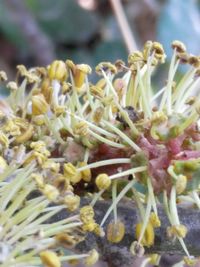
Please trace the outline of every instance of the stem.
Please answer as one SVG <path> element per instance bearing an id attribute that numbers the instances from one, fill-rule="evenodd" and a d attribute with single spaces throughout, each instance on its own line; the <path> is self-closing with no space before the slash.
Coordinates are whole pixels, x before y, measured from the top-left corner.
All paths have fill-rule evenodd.
<path id="1" fill-rule="evenodd" d="M 130 169 L 126 171 L 120 172 L 110 176 L 111 181 L 113 179 L 114 179 L 129 175 L 134 174 L 140 172 L 146 171 L 147 169 L 147 167 L 145 166 L 140 166 L 142 167 L 138 167 Z"/>
<path id="2" fill-rule="evenodd" d="M 98 167 L 107 165 L 120 164 L 124 164 L 122 163 L 126 164 L 131 162 L 132 161 L 128 158 L 115 158 L 117 159 L 102 160 L 104 161 L 95 162 L 79 168 L 78 167 L 77 171 L 82 171 L 88 169 L 94 168 L 98 168 Z"/>
<path id="3" fill-rule="evenodd" d="M 135 180 L 134 180 L 130 182 L 123 188 L 123 189 L 119 194 L 115 200 L 111 205 L 104 216 L 100 225 L 100 226 L 104 226 L 103 225 L 112 211 L 114 207 L 115 206 L 116 206 L 123 196 L 127 195 L 126 194 L 133 186 L 135 182 Z"/>
<path id="4" fill-rule="evenodd" d="M 137 47 L 133 34 L 131 30 L 125 14 L 120 0 L 110 0 L 112 7 L 122 34 L 126 45 L 128 50 L 130 53 L 137 49 Z"/>

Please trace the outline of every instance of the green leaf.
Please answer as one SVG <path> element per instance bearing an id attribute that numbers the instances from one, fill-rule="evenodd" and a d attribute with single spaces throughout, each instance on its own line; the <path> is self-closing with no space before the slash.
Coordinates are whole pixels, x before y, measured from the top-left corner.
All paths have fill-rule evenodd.
<path id="1" fill-rule="evenodd" d="M 86 43 L 94 35 L 98 32 L 100 25 L 99 26 L 100 20 L 97 13 L 88 11 L 83 9 L 78 5 L 76 1 L 72 0 L 61 0 L 57 1 L 51 0 L 27 0 L 26 2 L 28 6 L 32 11 L 42 30 L 50 36 L 50 37 L 58 42 L 62 42 L 65 44 L 79 43 L 77 44 Z"/>

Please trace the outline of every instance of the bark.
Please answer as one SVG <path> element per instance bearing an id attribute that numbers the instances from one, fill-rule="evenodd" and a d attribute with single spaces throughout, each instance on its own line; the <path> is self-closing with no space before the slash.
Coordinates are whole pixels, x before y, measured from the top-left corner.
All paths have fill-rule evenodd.
<path id="1" fill-rule="evenodd" d="M 135 240 L 134 232 L 135 226 L 139 218 L 137 209 L 133 202 L 124 202 L 118 205 L 118 217 L 125 223 L 126 231 L 125 237 L 123 239 L 119 244 L 112 244 L 107 241 L 106 237 L 100 238 L 91 233 L 88 234 L 85 241 L 77 245 L 77 250 L 80 252 L 86 252 L 94 247 L 99 251 L 102 260 L 108 262 L 110 267 L 132 267 L 136 259 L 131 254 L 129 250 L 131 243 Z M 188 230 L 187 236 L 184 240 L 191 255 L 200 256 L 200 211 L 196 209 L 190 209 L 182 207 L 178 207 L 180 222 L 186 226 Z M 158 211 L 161 222 L 161 227 L 155 230 L 155 242 L 154 246 L 145 249 L 145 253 L 152 253 L 176 255 L 179 259 L 185 254 L 180 244 L 177 240 L 174 242 L 166 237 L 166 229 L 169 224 L 168 220 L 162 207 L 158 207 Z M 95 206 L 96 220 L 100 223 L 110 205 L 110 201 L 98 201 Z M 54 217 L 54 221 L 66 217 L 66 213 L 64 211 Z M 107 224 L 114 218 L 112 213 L 105 224 L 105 230 Z M 82 199 L 82 205 L 84 205 L 91 202 Z"/>

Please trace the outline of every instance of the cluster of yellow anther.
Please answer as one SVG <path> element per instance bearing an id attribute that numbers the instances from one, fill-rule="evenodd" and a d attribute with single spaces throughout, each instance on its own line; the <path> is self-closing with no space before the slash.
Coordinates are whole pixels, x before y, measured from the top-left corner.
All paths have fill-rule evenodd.
<path id="1" fill-rule="evenodd" d="M 94 217 L 95 214 L 92 206 L 88 205 L 87 206 L 83 206 L 80 210 L 80 219 L 83 224 L 82 227 L 83 231 L 94 232 L 100 233 L 100 229 L 97 223 L 95 222 Z"/>
<path id="2" fill-rule="evenodd" d="M 64 169 L 64 175 L 66 178 L 67 179 L 73 184 L 75 184 L 79 182 L 80 182 L 80 181 L 82 177 L 81 178 L 81 174 L 78 170 L 77 172 L 77 168 L 71 163 L 65 163 L 63 167 Z"/>
<path id="3" fill-rule="evenodd" d="M 173 239 L 174 238 L 185 238 L 186 234 L 187 234 L 187 230 L 186 226 L 185 226 L 181 224 L 177 225 L 174 225 L 167 228 L 167 233 L 168 237 Z"/>
<path id="4" fill-rule="evenodd" d="M 148 41 L 142 51 L 135 51 L 128 57 L 128 66 L 120 60 L 113 64 L 109 62 L 101 62 L 96 68 L 96 72 L 101 76 L 99 80 L 93 84 L 88 81 L 88 76 L 92 71 L 88 64 L 76 64 L 69 60 L 55 60 L 48 66 L 44 68 L 34 68 L 27 70 L 25 66 L 19 64 L 17 80 L 5 83 L 10 92 L 9 100 L 0 102 L 0 161 L 1 187 L 8 186 L 13 174 L 17 176 L 21 169 L 30 170 L 28 177 L 30 184 L 30 188 L 25 182 L 25 186 L 17 198 L 17 208 L 12 210 L 14 215 L 21 208 L 18 202 L 25 191 L 29 194 L 27 190 L 39 190 L 42 204 L 51 202 L 55 204 L 46 207 L 44 216 L 48 216 L 48 211 L 54 215 L 54 210 L 66 207 L 69 212 L 77 211 L 78 215 L 73 216 L 78 221 L 74 224 L 81 228 L 81 233 L 92 232 L 100 236 L 105 235 L 102 227 L 110 212 L 114 211 L 115 221 L 109 223 L 106 231 L 108 242 L 117 243 L 123 239 L 125 232 L 125 224 L 117 218 L 117 203 L 124 197 L 133 196 L 140 210 L 141 220 L 136 226 L 135 231 L 136 240 L 132 245 L 132 249 L 136 255 L 141 255 L 145 252 L 143 246 L 149 247 L 153 245 L 155 240 L 154 228 L 162 226 L 157 213 L 157 193 L 156 182 L 163 196 L 163 203 L 172 226 L 166 230 L 169 237 L 183 240 L 187 233 L 187 228 L 178 222 L 177 195 L 189 192 L 189 199 L 199 207 L 200 203 L 197 189 L 191 192 L 188 189 L 193 181 L 193 173 L 199 169 L 199 143 L 197 142 L 199 131 L 198 123 L 200 110 L 199 100 L 195 90 L 200 72 L 200 57 L 188 54 L 184 44 L 176 40 L 172 44 L 174 52 L 167 79 L 162 90 L 153 96 L 153 89 L 151 83 L 151 76 L 154 69 L 158 64 L 164 62 L 166 56 L 161 43 Z M 71 249 L 78 241 L 71 232 L 50 230 L 44 228 L 45 244 L 53 239 L 58 247 L 62 246 Z M 110 198 L 111 193 L 113 202 L 102 221 L 101 225 L 97 224 L 95 220 L 94 206 L 99 198 Z M 57 267 L 61 266 L 60 260 L 57 254 L 46 249 L 39 255 L 43 264 L 52 267 Z M 179 63 L 188 63 L 191 69 L 184 75 L 179 83 L 175 77 L 176 70 Z M 84 255 L 86 265 L 92 265 L 99 259 L 96 249 Z M 81 196 L 93 196 L 91 204 L 80 208 L 80 200 Z M 185 150 L 185 154 L 181 152 L 176 155 L 171 146 L 180 136 L 180 150 Z M 6 72 L 0 71 L 0 81 L 5 82 L 7 78 Z M 9 198 L 8 194 L 9 211 L 4 213 L 9 214 L 12 209 L 14 200 Z M 159 169 L 160 156 L 168 167 Z M 160 184 L 160 176 L 164 177 L 167 186 Z M 141 184 L 142 192 L 138 191 L 135 183 Z M 51 225 L 58 227 L 63 223 L 57 222 Z M 186 159 L 191 155 L 195 158 L 191 161 Z M 158 169 L 154 170 L 154 163 L 158 163 Z M 50 231 L 55 231 L 55 235 L 47 235 Z M 183 168 L 182 161 L 182 156 L 186 158 Z M 166 147 L 166 155 L 161 153 Z M 16 231 L 14 225 L 11 232 Z M 152 263 L 156 260 L 152 255 Z M 2 207 L 6 202 L 2 201 Z M 106 168 L 101 171 L 105 164 Z M 119 183 L 114 183 L 119 179 Z"/>

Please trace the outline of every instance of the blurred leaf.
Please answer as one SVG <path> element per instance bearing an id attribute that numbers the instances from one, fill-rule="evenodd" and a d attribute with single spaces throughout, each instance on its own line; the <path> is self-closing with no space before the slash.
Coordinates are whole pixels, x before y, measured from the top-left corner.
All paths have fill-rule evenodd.
<path id="1" fill-rule="evenodd" d="M 193 0 L 189 0 L 185 1 L 181 0 L 169 0 L 164 7 L 160 14 L 158 21 L 158 25 L 157 32 L 158 40 L 163 43 L 164 46 L 168 55 L 171 55 L 171 50 L 170 45 L 173 40 L 179 40 L 184 42 L 188 48 L 191 53 L 198 54 L 200 51 L 200 26 L 199 28 L 200 22 L 200 16 L 199 11 L 197 5 L 197 1 Z"/>
<path id="2" fill-rule="evenodd" d="M 15 45 L 17 48 L 26 52 L 28 51 L 28 47 L 26 41 L 21 33 L 19 28 L 16 26 L 12 20 L 12 19 L 8 10 L 2 1 L 1 3 L 0 1 L 0 29 L 8 41 Z"/>
<path id="3" fill-rule="evenodd" d="M 78 42 L 79 43 L 85 43 L 90 39 L 92 35 L 96 34 L 99 28 L 99 21 L 98 14 L 87 11 L 83 9 L 73 0 L 61 0 L 57 1 L 53 0 L 27 0 L 26 2 L 29 7 L 33 12 L 38 22 L 41 27 L 55 42 L 72 43 Z"/>
<path id="4" fill-rule="evenodd" d="M 125 61 L 127 61 L 127 57 L 128 55 L 126 49 L 124 45 L 125 44 L 120 41 L 108 41 L 104 42 L 101 42 L 96 48 L 94 53 L 94 57 L 96 61 L 96 65 L 97 64 L 102 61 L 108 61 L 113 62 L 117 60 L 117 59 L 121 59 Z"/>

